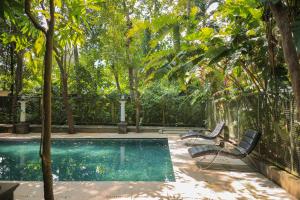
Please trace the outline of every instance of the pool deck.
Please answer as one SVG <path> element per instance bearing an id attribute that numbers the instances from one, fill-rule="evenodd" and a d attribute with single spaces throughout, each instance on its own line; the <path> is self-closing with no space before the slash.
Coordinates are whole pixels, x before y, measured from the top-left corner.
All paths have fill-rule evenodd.
<path id="1" fill-rule="evenodd" d="M 291 199 L 295 199 L 284 190 L 271 181 L 247 166 L 242 160 L 236 159 L 232 159 L 219 156 L 211 167 L 207 169 L 200 169 L 206 167 L 213 158 L 212 156 L 207 156 L 203 158 L 192 159 L 187 152 L 187 143 L 195 142 L 191 140 L 182 141 L 177 134 L 141 133 L 143 134 L 131 133 L 127 134 L 103 133 L 80 133 L 72 135 L 61 133 L 56 133 L 51 136 L 54 138 L 168 138 L 173 167 L 176 180 L 175 182 L 54 182 L 54 189 L 55 199 L 80 200 L 124 200 L 137 200 L 160 199 L 176 200 L 217 199 L 228 199 L 232 200 L 237 199 L 270 199 L 274 200 Z M 19 182 L 20 186 L 15 190 L 15 199 L 20 200 L 38 200 L 43 199 L 43 186 L 42 182 Z M 39 134 L 17 135 L 6 133 L 0 134 L 0 139 L 40 138 Z M 203 144 L 212 144 L 214 142 L 197 139 L 196 143 Z"/>

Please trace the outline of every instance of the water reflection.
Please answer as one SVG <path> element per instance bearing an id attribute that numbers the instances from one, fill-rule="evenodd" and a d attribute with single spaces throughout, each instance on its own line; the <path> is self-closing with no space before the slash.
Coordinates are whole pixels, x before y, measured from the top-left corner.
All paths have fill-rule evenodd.
<path id="1" fill-rule="evenodd" d="M 120 165 L 123 166 L 125 161 L 125 146 L 120 146 Z"/>

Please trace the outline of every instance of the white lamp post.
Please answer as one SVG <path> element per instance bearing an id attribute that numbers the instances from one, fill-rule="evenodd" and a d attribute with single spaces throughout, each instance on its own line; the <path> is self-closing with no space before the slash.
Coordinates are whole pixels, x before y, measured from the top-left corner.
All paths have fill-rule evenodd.
<path id="1" fill-rule="evenodd" d="M 125 107 L 126 101 L 124 95 L 122 95 L 120 102 L 120 121 L 122 122 L 126 122 L 125 119 Z"/>
<path id="2" fill-rule="evenodd" d="M 26 122 L 26 101 L 25 100 L 21 100 L 20 102 L 21 106 L 20 118 L 20 122 L 22 123 Z"/>
<path id="3" fill-rule="evenodd" d="M 120 101 L 119 100 L 120 104 L 120 123 L 118 125 L 118 131 L 120 134 L 124 134 L 127 133 L 127 125 L 125 116 L 126 116 L 125 110 L 125 106 L 126 102 L 125 95 L 122 95 Z"/>
<path id="4" fill-rule="evenodd" d="M 24 134 L 29 133 L 29 123 L 26 123 L 26 100 L 24 96 L 22 96 L 20 102 L 19 100 L 20 104 L 20 109 L 21 107 L 20 114 L 20 123 L 15 124 L 14 127 L 14 132 L 20 134 Z"/>

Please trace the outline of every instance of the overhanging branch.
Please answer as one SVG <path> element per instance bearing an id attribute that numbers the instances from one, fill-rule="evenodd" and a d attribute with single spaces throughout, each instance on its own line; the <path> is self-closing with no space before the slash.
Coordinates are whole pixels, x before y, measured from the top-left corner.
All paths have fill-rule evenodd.
<path id="1" fill-rule="evenodd" d="M 33 0 L 25 0 L 25 12 L 27 16 L 28 16 L 30 20 L 37 29 L 41 31 L 45 34 L 47 33 L 46 29 L 42 26 L 31 12 L 31 1 Z"/>

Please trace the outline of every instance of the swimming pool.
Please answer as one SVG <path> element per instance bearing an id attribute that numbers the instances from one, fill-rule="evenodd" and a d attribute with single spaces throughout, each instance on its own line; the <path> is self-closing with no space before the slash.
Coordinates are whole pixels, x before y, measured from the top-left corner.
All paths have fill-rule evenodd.
<path id="1" fill-rule="evenodd" d="M 168 143 L 168 139 L 54 139 L 52 142 L 52 171 L 54 180 L 59 181 L 175 181 Z M 20 140 L 16 141 L 8 140 L 0 141 L 0 180 L 33 181 L 41 181 L 42 177 L 39 153 L 39 140 Z"/>

